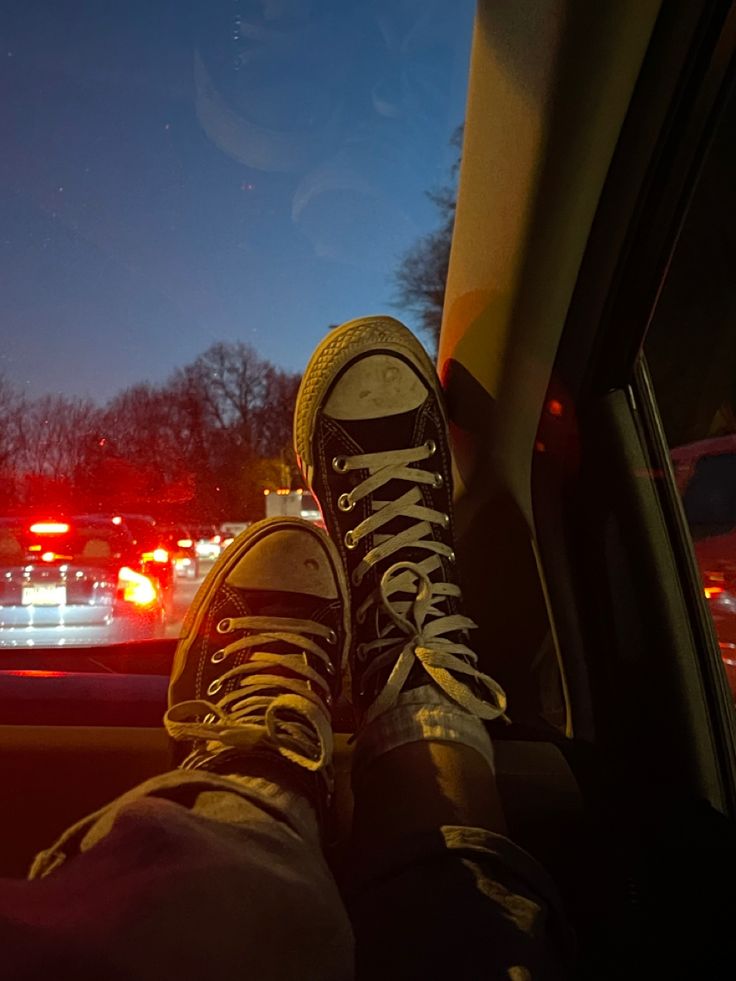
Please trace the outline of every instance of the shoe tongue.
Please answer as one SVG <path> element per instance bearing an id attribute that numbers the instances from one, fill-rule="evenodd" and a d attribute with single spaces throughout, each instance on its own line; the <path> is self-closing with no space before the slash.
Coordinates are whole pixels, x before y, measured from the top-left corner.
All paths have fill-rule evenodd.
<path id="1" fill-rule="evenodd" d="M 255 616 L 278 618 L 303 619 L 316 619 L 320 608 L 324 606 L 324 600 L 320 600 L 311 595 L 289 592 L 279 592 L 251 589 L 244 592 L 249 610 Z"/>
<path id="2" fill-rule="evenodd" d="M 256 631 L 260 634 L 270 632 L 279 633 L 278 618 L 315 619 L 319 620 L 319 606 L 314 597 L 291 593 L 273 593 L 255 590 L 242 591 L 247 603 L 250 615 L 273 618 L 274 622 L 271 631 Z M 262 673 L 276 679 L 283 678 L 305 681 L 300 672 L 280 661 L 281 656 L 294 656 L 300 654 L 300 645 L 275 639 L 264 639 L 256 647 L 250 648 L 242 654 L 238 663 L 249 661 L 255 652 L 272 656 L 267 665 L 263 664 Z M 284 689 L 275 681 L 273 687 L 262 687 L 258 693 L 265 697 L 271 696 L 276 697 L 283 694 Z M 237 680 L 229 682 L 231 692 L 237 690 Z M 324 643 L 317 637 L 306 635 L 319 644 Z"/>
<path id="3" fill-rule="evenodd" d="M 372 419 L 350 420 L 340 420 L 339 425 L 356 443 L 360 448 L 361 453 L 377 452 L 383 449 L 400 449 L 413 445 L 416 409 L 408 412 Z M 390 442 L 386 437 L 390 432 Z"/>
<path id="4" fill-rule="evenodd" d="M 242 590 L 243 597 L 252 616 L 273 618 L 274 622 L 270 632 L 279 632 L 278 619 L 285 618 L 317 621 L 322 623 L 325 606 L 323 601 L 319 601 L 315 597 L 304 594 L 255 590 Z M 279 654 L 292 655 L 297 654 L 299 649 L 290 643 L 274 640 L 265 641 L 256 649 Z M 275 665 L 269 669 L 269 674 L 288 676 L 294 676 L 292 671 Z M 306 635 L 320 644 L 320 639 L 311 635 Z"/>
<path id="5" fill-rule="evenodd" d="M 341 426 L 360 448 L 357 453 L 370 453 L 413 446 L 416 412 L 412 411 L 376 419 L 340 421 Z M 403 495 L 409 490 L 411 485 L 405 481 L 389 481 L 376 492 L 376 497 L 383 501 L 391 501 Z M 380 529 L 381 534 L 396 535 L 414 523 L 416 520 L 399 516 Z M 428 553 L 413 549 L 411 555 L 402 553 L 400 558 L 415 561 L 421 560 Z M 364 474 L 356 471 L 352 476 L 356 485 L 363 479 Z M 390 440 L 386 437 L 390 432 Z"/>
<path id="6" fill-rule="evenodd" d="M 371 453 L 386 449 L 401 449 L 415 445 L 416 410 L 377 419 L 363 420 L 340 420 L 340 424 L 348 435 L 360 446 L 359 452 Z M 408 481 L 388 481 L 374 494 L 379 501 L 390 501 L 402 496 L 412 487 Z M 395 562 L 400 561 L 420 562 L 430 554 L 427 550 L 408 547 L 381 563 L 379 575 Z M 381 528 L 379 533 L 394 536 L 416 523 L 416 519 L 402 516 L 398 516 Z M 429 462 L 421 462 L 416 465 L 419 470 L 429 466 Z M 362 477 L 355 473 L 355 484 L 359 483 Z M 386 436 L 390 432 L 390 441 Z"/>

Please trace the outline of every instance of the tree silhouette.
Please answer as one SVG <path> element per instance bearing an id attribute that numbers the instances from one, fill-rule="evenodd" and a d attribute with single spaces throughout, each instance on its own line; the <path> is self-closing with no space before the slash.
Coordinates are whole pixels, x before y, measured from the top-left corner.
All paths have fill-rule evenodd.
<path id="1" fill-rule="evenodd" d="M 456 128 L 450 142 L 457 152 L 457 157 L 452 166 L 448 183 L 437 189 L 428 191 L 427 195 L 437 209 L 440 222 L 435 230 L 422 236 L 404 255 L 395 274 L 397 304 L 414 312 L 419 318 L 421 326 L 433 348 L 437 346 L 440 332 L 452 236 L 455 218 L 457 185 L 461 157 L 463 126 Z"/>
<path id="2" fill-rule="evenodd" d="M 266 487 L 296 484 L 299 478 L 291 444 L 292 415 L 300 376 L 275 367 L 246 344 L 217 342 L 161 385 L 142 383 L 124 389 L 100 408 L 87 400 L 59 395 L 46 395 L 34 400 L 24 398 L 8 383 L 0 379 L 0 492 L 3 511 L 49 507 L 92 512 L 123 511 L 150 513 L 155 517 L 212 521 L 233 518 L 254 520 L 263 516 L 263 491 Z"/>

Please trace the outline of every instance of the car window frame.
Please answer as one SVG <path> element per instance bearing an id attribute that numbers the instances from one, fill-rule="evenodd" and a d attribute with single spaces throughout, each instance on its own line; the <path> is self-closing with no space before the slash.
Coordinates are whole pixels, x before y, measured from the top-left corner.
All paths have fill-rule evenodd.
<path id="1" fill-rule="evenodd" d="M 573 490 L 571 447 L 580 448 L 581 429 L 590 428 L 595 414 L 608 414 L 607 426 L 623 444 L 619 465 L 637 467 L 639 472 L 625 475 L 633 496 L 657 509 L 668 539 L 641 541 L 643 552 L 677 569 L 677 597 L 672 597 L 674 615 L 690 635 L 682 644 L 692 677 L 699 678 L 688 704 L 681 700 L 676 709 L 687 727 L 697 716 L 710 732 L 694 752 L 703 754 L 705 774 L 701 783 L 693 772 L 682 780 L 718 806 L 736 815 L 736 738 L 732 708 L 717 645 L 654 396 L 641 349 L 719 113 L 732 81 L 736 19 L 736 5 L 718 2 L 688 5 L 676 2 L 662 8 L 601 197 L 558 351 L 548 398 L 564 390 L 569 406 L 567 430 L 555 435 L 542 414 L 538 442 L 561 446 L 556 462 L 554 453 L 538 454 L 532 472 L 534 510 L 540 558 L 568 682 L 574 728 L 578 737 L 597 740 L 590 660 L 595 658 L 584 610 L 592 605 L 582 591 L 582 577 L 575 576 L 574 525 L 579 522 Z"/>

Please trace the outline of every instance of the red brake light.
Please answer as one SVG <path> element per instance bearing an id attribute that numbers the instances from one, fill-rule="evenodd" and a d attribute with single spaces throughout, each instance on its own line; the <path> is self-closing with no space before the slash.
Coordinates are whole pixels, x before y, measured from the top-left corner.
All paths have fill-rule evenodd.
<path id="1" fill-rule="evenodd" d="M 37 522 L 30 526 L 31 533 L 36 534 L 62 535 L 69 532 L 70 528 L 69 523 L 57 522 Z"/>
<path id="2" fill-rule="evenodd" d="M 117 515 L 112 517 L 112 523 L 115 525 L 121 525 L 123 520 L 121 516 Z"/>
<path id="3" fill-rule="evenodd" d="M 156 548 L 152 553 L 152 560 L 157 563 L 167 563 L 169 559 L 169 554 L 165 549 L 161 548 Z"/>
<path id="4" fill-rule="evenodd" d="M 717 586 L 706 586 L 704 589 L 704 593 L 707 599 L 711 599 L 719 595 L 724 592 L 723 587 Z"/>
<path id="5" fill-rule="evenodd" d="M 222 536 L 218 534 L 217 534 L 213 536 L 212 540 L 214 544 L 220 544 L 222 541 Z"/>
<path id="6" fill-rule="evenodd" d="M 126 567 L 122 567 L 119 573 L 119 588 L 122 593 L 122 599 L 138 606 L 150 606 L 158 599 L 155 587 L 149 578 Z"/>
<path id="7" fill-rule="evenodd" d="M 705 597 L 709 600 L 718 596 L 724 592 L 725 588 L 725 576 L 722 572 L 714 571 L 706 571 L 703 573 L 704 585 L 704 591 Z"/>
<path id="8" fill-rule="evenodd" d="M 193 543 L 191 539 L 186 538 L 182 538 L 177 541 L 177 546 L 181 548 L 188 548 L 192 547 Z"/>

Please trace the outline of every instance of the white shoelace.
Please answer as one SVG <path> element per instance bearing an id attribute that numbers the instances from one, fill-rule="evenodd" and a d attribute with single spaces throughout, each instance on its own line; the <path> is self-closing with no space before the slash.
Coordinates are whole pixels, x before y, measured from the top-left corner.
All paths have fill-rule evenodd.
<path id="1" fill-rule="evenodd" d="M 218 633 L 250 632 L 212 654 L 211 663 L 223 662 L 238 652 L 250 649 L 252 653 L 246 662 L 225 671 L 209 684 L 206 695 L 215 696 L 233 679 L 239 679 L 237 686 L 217 700 L 193 699 L 172 706 L 164 716 L 167 733 L 176 741 L 207 740 L 242 749 L 251 749 L 266 736 L 284 757 L 311 771 L 318 771 L 331 759 L 333 742 L 331 725 L 323 704 L 330 704 L 331 698 L 325 678 L 308 663 L 307 652 L 319 659 L 330 675 L 335 671 L 331 658 L 308 634 L 335 643 L 337 638 L 331 629 L 314 621 L 286 618 L 246 616 L 225 618 L 217 625 Z M 281 654 L 257 649 L 275 641 L 297 649 L 294 654 Z M 288 669 L 288 677 L 279 672 Z"/>
<path id="2" fill-rule="evenodd" d="M 432 525 L 449 526 L 449 516 L 422 504 L 421 485 L 441 486 L 442 475 L 408 466 L 430 458 L 437 450 L 432 440 L 419 447 L 335 458 L 332 463 L 336 473 L 367 469 L 370 475 L 337 502 L 340 509 L 348 513 L 360 501 L 393 480 L 410 482 L 413 486 L 394 501 L 372 500 L 372 513 L 345 536 L 345 545 L 350 550 L 371 534 L 375 545 L 362 557 L 352 574 L 353 584 L 358 587 L 368 572 L 378 563 L 408 547 L 431 553 L 420 562 L 398 561 L 387 568 L 378 585 L 355 612 L 360 624 L 373 609 L 377 639 L 359 646 L 355 654 L 359 660 L 368 660 L 362 685 L 375 673 L 393 664 L 387 682 L 365 715 L 365 725 L 396 702 L 414 664 L 418 661 L 432 680 L 447 696 L 469 712 L 486 720 L 504 715 L 507 699 L 500 685 L 477 669 L 477 655 L 468 647 L 443 635 L 459 630 L 470 630 L 477 625 L 461 614 L 447 614 L 441 607 L 449 597 L 459 598 L 462 592 L 456 584 L 432 581 L 430 576 L 442 567 L 441 557 L 455 561 L 453 549 L 432 537 Z M 379 529 L 398 517 L 416 520 L 397 535 L 379 534 Z M 489 702 L 476 696 L 468 685 L 475 681 L 488 692 Z M 396 594 L 410 594 L 410 599 L 395 599 Z M 388 618 L 380 618 L 381 609 Z"/>

